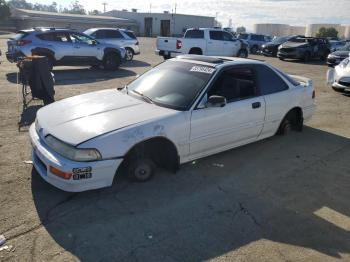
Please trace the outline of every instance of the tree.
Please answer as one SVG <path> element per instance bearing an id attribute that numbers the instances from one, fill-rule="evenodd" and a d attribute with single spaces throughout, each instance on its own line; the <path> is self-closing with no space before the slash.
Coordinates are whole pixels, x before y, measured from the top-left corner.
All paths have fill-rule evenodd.
<path id="1" fill-rule="evenodd" d="M 316 37 L 332 37 L 337 38 L 338 36 L 338 32 L 335 28 L 331 27 L 329 28 L 321 27 L 316 35 Z"/>
<path id="2" fill-rule="evenodd" d="M 62 12 L 64 13 L 77 14 L 84 14 L 82 15 L 86 14 L 86 12 L 84 8 L 80 3 L 79 0 L 74 0 L 76 1 L 72 2 L 69 9 L 68 8 L 64 8 Z"/>
<path id="3" fill-rule="evenodd" d="M 101 12 L 95 9 L 96 10 L 92 10 L 87 13 L 90 15 L 100 15 L 101 13 Z"/>
<path id="4" fill-rule="evenodd" d="M 246 32 L 246 28 L 243 26 L 238 27 L 236 29 L 236 33 L 238 34 L 245 33 Z"/>
<path id="5" fill-rule="evenodd" d="M 5 0 L 0 0 L 0 20 L 5 20 L 9 18 L 10 16 L 11 15 L 9 6 L 6 4 Z"/>

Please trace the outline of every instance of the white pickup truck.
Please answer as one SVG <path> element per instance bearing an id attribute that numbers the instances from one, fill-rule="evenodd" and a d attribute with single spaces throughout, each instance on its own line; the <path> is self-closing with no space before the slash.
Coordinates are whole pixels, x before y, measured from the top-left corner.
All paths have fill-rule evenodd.
<path id="1" fill-rule="evenodd" d="M 244 58 L 248 57 L 248 45 L 244 41 L 234 38 L 232 34 L 221 29 L 206 28 L 192 29 L 187 30 L 182 38 L 166 37 L 158 37 L 157 40 L 155 54 L 162 56 L 166 59 L 183 54 L 192 54 L 212 56 L 228 56 L 230 57 L 235 56 Z"/>

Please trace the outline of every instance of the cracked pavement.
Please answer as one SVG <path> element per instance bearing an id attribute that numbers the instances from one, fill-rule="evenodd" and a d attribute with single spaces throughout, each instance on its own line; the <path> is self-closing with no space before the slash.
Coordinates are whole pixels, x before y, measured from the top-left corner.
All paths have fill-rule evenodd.
<path id="1" fill-rule="evenodd" d="M 313 119 L 306 123 L 303 133 L 293 133 L 285 137 L 277 136 L 183 165 L 178 173 L 174 174 L 160 170 L 152 181 L 144 184 L 131 183 L 119 176 L 115 185 L 109 188 L 74 194 L 61 191 L 44 182 L 31 167 L 23 162 L 30 159 L 30 143 L 25 129 L 18 133 L 17 124 L 21 109 L 18 105 L 15 66 L 5 61 L 0 66 L 0 119 L 0 168 L 0 234 L 7 236 L 6 244 L 15 246 L 14 252 L 0 251 L 0 261 L 217 261 L 350 261 L 350 207 L 349 203 L 350 195 L 350 97 L 335 92 L 324 85 L 327 68 L 316 61 L 308 64 L 292 62 L 282 62 L 277 59 L 254 56 L 259 59 L 265 59 L 288 73 L 307 76 L 315 81 L 318 108 Z M 59 67 L 55 70 L 57 99 L 101 89 L 122 87 L 136 75 L 140 74 L 161 61 L 153 52 L 156 39 L 140 38 L 141 56 L 135 56 L 136 61 L 126 64 L 117 72 L 94 71 L 84 68 Z M 325 207 L 334 212 L 322 218 L 317 211 Z M 0 34 L 0 48 L 5 51 L 6 40 Z M 26 112 L 25 118 L 32 117 L 33 112 Z M 333 214 L 341 214 L 343 219 L 336 219 Z"/>

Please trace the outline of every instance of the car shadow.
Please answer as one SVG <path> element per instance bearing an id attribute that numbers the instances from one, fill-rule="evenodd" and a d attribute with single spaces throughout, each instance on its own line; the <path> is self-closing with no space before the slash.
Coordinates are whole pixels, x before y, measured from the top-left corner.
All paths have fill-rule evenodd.
<path id="1" fill-rule="evenodd" d="M 152 65 L 148 63 L 143 61 L 137 60 L 133 60 L 131 61 L 126 62 L 121 66 L 124 67 L 128 68 L 133 67 L 149 67 Z"/>
<path id="2" fill-rule="evenodd" d="M 118 261 L 132 261 L 148 259 L 154 261 L 199 261 L 224 255 L 253 242 L 265 239 L 275 242 L 311 249 L 335 258 L 340 258 L 342 254 L 350 252 L 350 231 L 339 224 L 339 220 L 323 216 L 330 210 L 350 218 L 350 208 L 348 201 L 350 197 L 350 162 L 342 157 L 350 154 L 350 140 L 334 134 L 311 128 L 305 128 L 303 133 L 293 133 L 288 136 L 277 136 L 183 165 L 177 174 L 162 172 L 151 181 L 143 184 L 131 183 L 122 178 L 112 187 L 103 189 L 79 193 L 69 193 L 61 191 L 43 181 L 33 168 L 32 175 L 32 191 L 34 203 L 42 224 L 56 243 L 82 261 L 113 260 L 118 256 Z"/>
<path id="3" fill-rule="evenodd" d="M 115 71 L 108 71 L 100 69 L 88 68 L 66 68 L 58 67 L 53 70 L 55 81 L 55 86 L 64 85 L 84 84 L 89 83 L 99 82 L 114 79 L 128 77 L 137 75 L 132 71 L 127 69 L 121 68 Z M 7 80 L 12 83 L 17 83 L 17 73 L 13 72 L 15 73 L 10 73 L 6 74 Z"/>

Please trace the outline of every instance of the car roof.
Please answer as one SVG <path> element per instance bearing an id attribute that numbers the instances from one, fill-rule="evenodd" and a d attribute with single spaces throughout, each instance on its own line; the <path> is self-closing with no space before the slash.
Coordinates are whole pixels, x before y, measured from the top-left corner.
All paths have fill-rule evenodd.
<path id="1" fill-rule="evenodd" d="M 174 58 L 170 60 L 175 61 L 182 61 L 191 63 L 204 65 L 218 68 L 223 67 L 228 65 L 249 64 L 249 65 L 254 64 L 264 64 L 266 63 L 262 60 L 249 59 L 234 57 L 211 56 L 195 55 L 181 55 Z"/>
<path id="2" fill-rule="evenodd" d="M 43 32 L 51 32 L 58 31 L 62 32 L 63 31 L 70 32 L 75 31 L 74 29 L 64 28 L 54 28 L 42 27 L 39 27 L 35 28 L 28 29 L 22 30 L 17 31 L 19 32 L 23 32 L 27 33 L 38 32 L 42 33 Z"/>
<path id="3" fill-rule="evenodd" d="M 89 31 L 87 30 L 91 31 L 104 30 L 115 30 L 128 31 L 132 32 L 132 30 L 125 29 L 121 28 L 114 28 L 110 27 L 110 28 L 105 27 L 101 28 L 103 27 L 99 28 L 91 28 L 84 31 Z"/>

